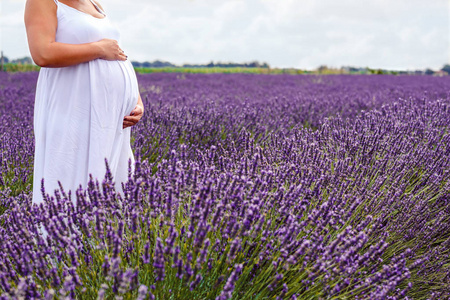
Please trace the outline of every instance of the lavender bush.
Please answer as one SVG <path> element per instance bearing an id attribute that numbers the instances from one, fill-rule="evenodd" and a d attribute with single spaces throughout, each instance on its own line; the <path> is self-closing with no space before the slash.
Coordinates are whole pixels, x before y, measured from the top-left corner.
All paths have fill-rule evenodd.
<path id="1" fill-rule="evenodd" d="M 68 191 L 44 191 L 47 200 L 40 206 L 30 204 L 33 153 L 32 112 L 36 73 L 0 75 L 1 146 L 0 245 L 0 299 L 33 298 L 144 299 L 441 299 L 450 297 L 450 140 L 449 127 L 450 113 L 449 80 L 445 78 L 374 76 L 197 75 L 153 74 L 139 77 L 146 108 L 145 118 L 133 130 L 133 144 L 138 159 L 121 195 L 113 189 L 114 178 L 108 173 L 102 178 L 92 178 L 86 190 Z"/>

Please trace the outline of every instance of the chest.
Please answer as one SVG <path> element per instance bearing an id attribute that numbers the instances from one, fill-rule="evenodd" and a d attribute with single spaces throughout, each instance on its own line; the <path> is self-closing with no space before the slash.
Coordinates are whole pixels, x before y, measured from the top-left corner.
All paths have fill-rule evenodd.
<path id="1" fill-rule="evenodd" d="M 114 39 L 120 42 L 120 35 L 116 26 L 111 23 L 108 17 L 101 18 L 97 18 L 91 15 L 75 9 L 62 3 L 58 3 L 57 14 L 58 24 L 56 34 L 56 42 L 76 44 L 95 42 L 105 38 Z"/>

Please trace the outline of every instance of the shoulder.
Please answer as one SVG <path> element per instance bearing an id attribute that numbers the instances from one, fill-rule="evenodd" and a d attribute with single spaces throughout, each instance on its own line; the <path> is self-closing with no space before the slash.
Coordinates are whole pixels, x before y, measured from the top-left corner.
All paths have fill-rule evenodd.
<path id="1" fill-rule="evenodd" d="M 56 9 L 57 5 L 55 0 L 26 0 L 25 8 L 48 8 L 52 7 L 52 8 Z"/>
<path id="2" fill-rule="evenodd" d="M 26 21 L 30 19 L 40 18 L 45 17 L 45 18 L 54 16 L 56 19 L 56 14 L 57 6 L 54 0 L 27 0 L 26 3 L 24 16 Z"/>
<path id="3" fill-rule="evenodd" d="M 26 7 L 29 6 L 35 6 L 52 7 L 56 7 L 56 0 L 26 0 Z"/>

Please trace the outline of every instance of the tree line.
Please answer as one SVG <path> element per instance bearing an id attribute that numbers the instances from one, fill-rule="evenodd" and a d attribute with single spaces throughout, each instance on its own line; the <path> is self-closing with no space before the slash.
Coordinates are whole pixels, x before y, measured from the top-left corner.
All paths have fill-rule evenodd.
<path id="1" fill-rule="evenodd" d="M 166 67 L 175 68 L 212 68 L 216 67 L 223 68 L 270 68 L 269 64 L 265 62 L 261 63 L 257 61 L 253 61 L 248 63 L 238 63 L 230 62 L 226 63 L 220 62 L 211 62 L 207 64 L 184 64 L 180 66 L 164 61 L 157 60 L 149 63 L 148 61 L 144 62 L 132 61 L 133 67 L 150 68 L 162 68 Z"/>

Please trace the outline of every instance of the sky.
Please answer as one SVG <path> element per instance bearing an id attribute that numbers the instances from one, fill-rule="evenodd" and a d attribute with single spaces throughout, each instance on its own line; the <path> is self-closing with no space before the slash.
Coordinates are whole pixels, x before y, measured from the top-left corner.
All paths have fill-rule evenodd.
<path id="1" fill-rule="evenodd" d="M 121 45 L 131 60 L 142 61 L 164 60 L 180 65 L 185 63 L 234 62 L 242 63 L 254 61 L 267 62 L 271 67 L 313 69 L 323 65 L 334 67 L 348 66 L 378 68 L 394 70 L 439 69 L 450 60 L 450 0 L 233 0 L 97 0 L 104 8 L 108 18 L 117 25 L 121 33 Z M 23 20 L 23 13 L 26 0 L 0 0 L 0 46 L 6 56 L 13 59 L 30 55 L 28 48 Z"/>

